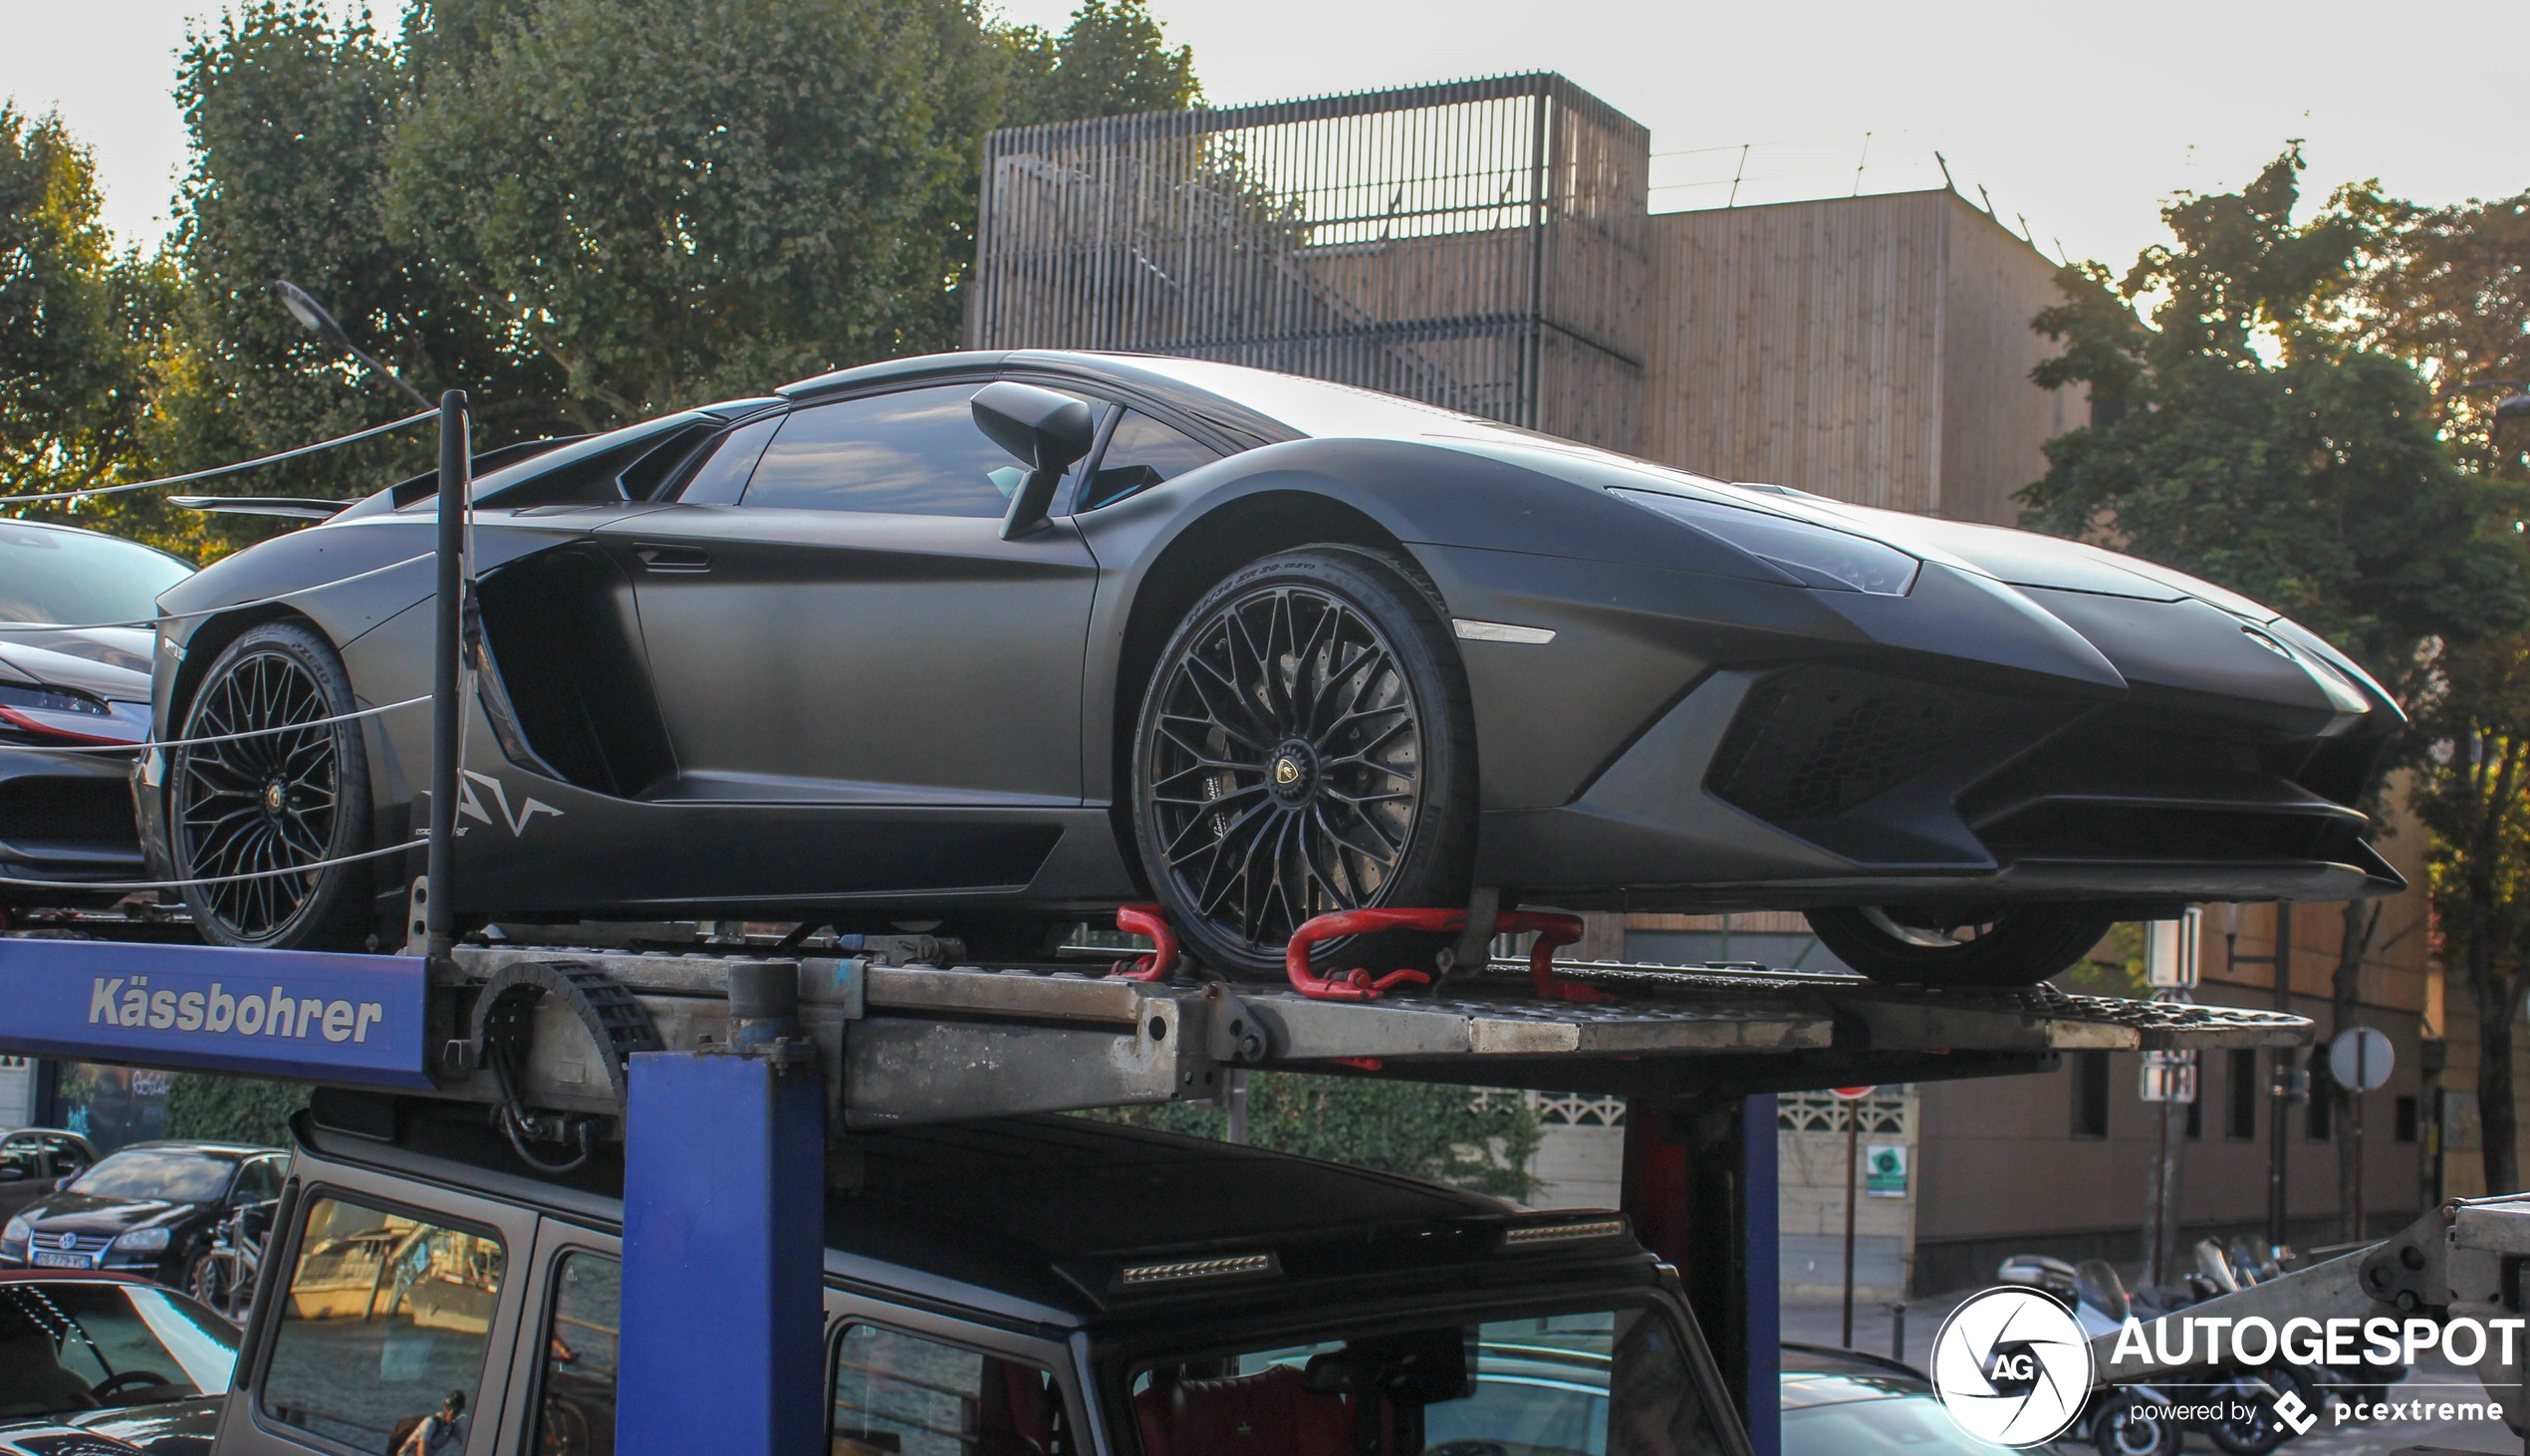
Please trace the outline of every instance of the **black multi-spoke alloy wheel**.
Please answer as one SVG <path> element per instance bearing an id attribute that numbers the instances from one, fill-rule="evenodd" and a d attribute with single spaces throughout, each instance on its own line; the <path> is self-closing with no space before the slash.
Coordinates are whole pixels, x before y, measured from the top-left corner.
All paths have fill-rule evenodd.
<path id="1" fill-rule="evenodd" d="M 2087 904 L 2038 904 L 1945 908 L 1893 905 L 1809 910 L 1806 917 L 1822 943 L 1851 969 L 1878 980 L 1934 986 L 2016 987 L 2039 983 L 2076 963 L 2107 933 L 2115 917 Z"/>
<path id="2" fill-rule="evenodd" d="M 248 736 L 175 749 L 169 766 L 168 817 L 171 857 L 181 878 L 218 880 L 183 891 L 200 933 L 217 944 L 268 948 L 351 948 L 365 938 L 370 879 L 365 862 L 301 869 L 370 849 L 369 784 L 359 722 L 321 723 L 355 710 L 351 683 L 338 654 L 322 635 L 300 622 L 272 622 L 249 629 L 220 654 L 202 680 L 183 722 L 183 740 Z"/>
<path id="3" fill-rule="evenodd" d="M 1285 946 L 1295 927 L 1323 913 L 1377 905 L 1462 907 L 1466 901 L 1475 831 L 1475 745 L 1465 677 L 1432 601 L 1404 564 L 1356 548 L 1318 545 L 1282 553 L 1242 568 L 1196 604 L 1161 651 L 1138 721 L 1133 778 L 1134 827 L 1145 873 L 1179 933 L 1201 959 L 1236 978 L 1270 980 L 1283 976 Z M 1326 943 L 1319 962 L 1384 969 L 1427 956 L 1439 939 L 1395 934 Z"/>

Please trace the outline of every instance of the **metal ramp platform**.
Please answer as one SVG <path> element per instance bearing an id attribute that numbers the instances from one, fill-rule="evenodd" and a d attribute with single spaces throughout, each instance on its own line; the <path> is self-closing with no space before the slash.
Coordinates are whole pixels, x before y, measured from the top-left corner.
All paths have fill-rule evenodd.
<path id="1" fill-rule="evenodd" d="M 844 1128 L 1215 1097 L 1232 1069 L 1330 1073 L 1607 1094 L 1682 1096 L 2043 1072 L 2066 1050 L 2169 1051 L 2302 1046 L 2312 1034 L 2308 1020 L 2277 1012 L 2073 996 L 2044 985 L 2016 990 L 1933 990 L 1884 985 L 1857 977 L 1730 968 L 1558 961 L 1557 975 L 1617 995 L 1609 1004 L 1538 1000 L 1523 962 L 1502 961 L 1417 996 L 1339 1004 L 1260 984 L 1139 982 L 1065 969 L 886 963 L 884 957 L 804 957 L 459 946 L 430 976 L 437 1094 L 494 1103 L 505 1095 L 487 1061 L 485 994 L 535 973 L 549 993 L 536 999 L 513 1062 L 516 1098 L 533 1110 L 606 1116 L 622 1109 L 622 1059 L 633 1050 L 700 1051 L 729 1043 L 731 977 L 798 970 L 800 1020 L 824 1070 L 832 1127 Z M 596 1021 L 556 982 L 617 989 L 641 1012 L 654 1042 L 617 1039 L 602 1047 Z"/>

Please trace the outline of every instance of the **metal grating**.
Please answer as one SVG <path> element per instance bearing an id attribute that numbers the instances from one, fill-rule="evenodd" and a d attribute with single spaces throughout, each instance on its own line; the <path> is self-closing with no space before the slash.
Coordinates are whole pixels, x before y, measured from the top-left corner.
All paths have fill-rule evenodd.
<path id="1" fill-rule="evenodd" d="M 1355 384 L 1621 449 L 1639 443 L 1647 270 L 1647 130 L 1558 75 L 1537 74 L 1222 110 L 1151 114 L 1000 129 L 988 137 L 967 342 L 971 348 L 1112 350 L 1181 356 L 1263 367 Z"/>

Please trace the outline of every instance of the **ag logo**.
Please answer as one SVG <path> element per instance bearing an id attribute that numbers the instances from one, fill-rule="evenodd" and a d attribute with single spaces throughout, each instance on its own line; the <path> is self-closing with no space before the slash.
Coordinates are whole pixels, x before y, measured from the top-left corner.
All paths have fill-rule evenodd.
<path id="1" fill-rule="evenodd" d="M 2005 1287 L 1975 1295 L 1952 1312 L 1936 1335 L 1929 1375 L 1945 1408 L 1967 1435 L 2005 1446 L 2038 1446 L 2052 1441 L 2072 1426 L 2085 1403 L 2094 1375 L 2090 1346 L 2074 1317 L 2053 1299 L 2029 1289 Z"/>

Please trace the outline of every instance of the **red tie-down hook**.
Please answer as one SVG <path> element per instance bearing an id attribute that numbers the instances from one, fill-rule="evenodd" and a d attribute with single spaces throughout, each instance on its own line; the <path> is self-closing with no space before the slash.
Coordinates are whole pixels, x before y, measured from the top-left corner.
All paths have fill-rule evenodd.
<path id="1" fill-rule="evenodd" d="M 1162 907 L 1154 904 L 1121 906 L 1117 913 L 1117 924 L 1121 931 L 1148 936 L 1154 941 L 1154 953 L 1116 962 L 1110 975 L 1119 978 L 1143 982 L 1164 981 L 1175 962 L 1178 950 L 1175 936 L 1165 919 Z"/>
<path id="2" fill-rule="evenodd" d="M 1309 970 L 1310 949 L 1319 942 L 1343 936 L 1401 929 L 1452 935 L 1466 926 L 1465 910 L 1373 908 L 1317 916 L 1300 927 L 1288 941 L 1285 969 L 1293 987 L 1312 999 L 1372 1001 L 1400 983 L 1429 984 L 1431 977 L 1422 971 L 1399 970 L 1374 980 L 1368 970 L 1356 969 L 1321 978 Z M 1535 931 L 1539 935 L 1529 965 L 1536 994 L 1544 999 L 1582 1003 L 1614 1001 L 1610 994 L 1557 977 L 1551 968 L 1554 949 L 1577 942 L 1583 934 L 1580 917 L 1569 914 L 1513 911 L 1496 916 L 1495 934 Z"/>

